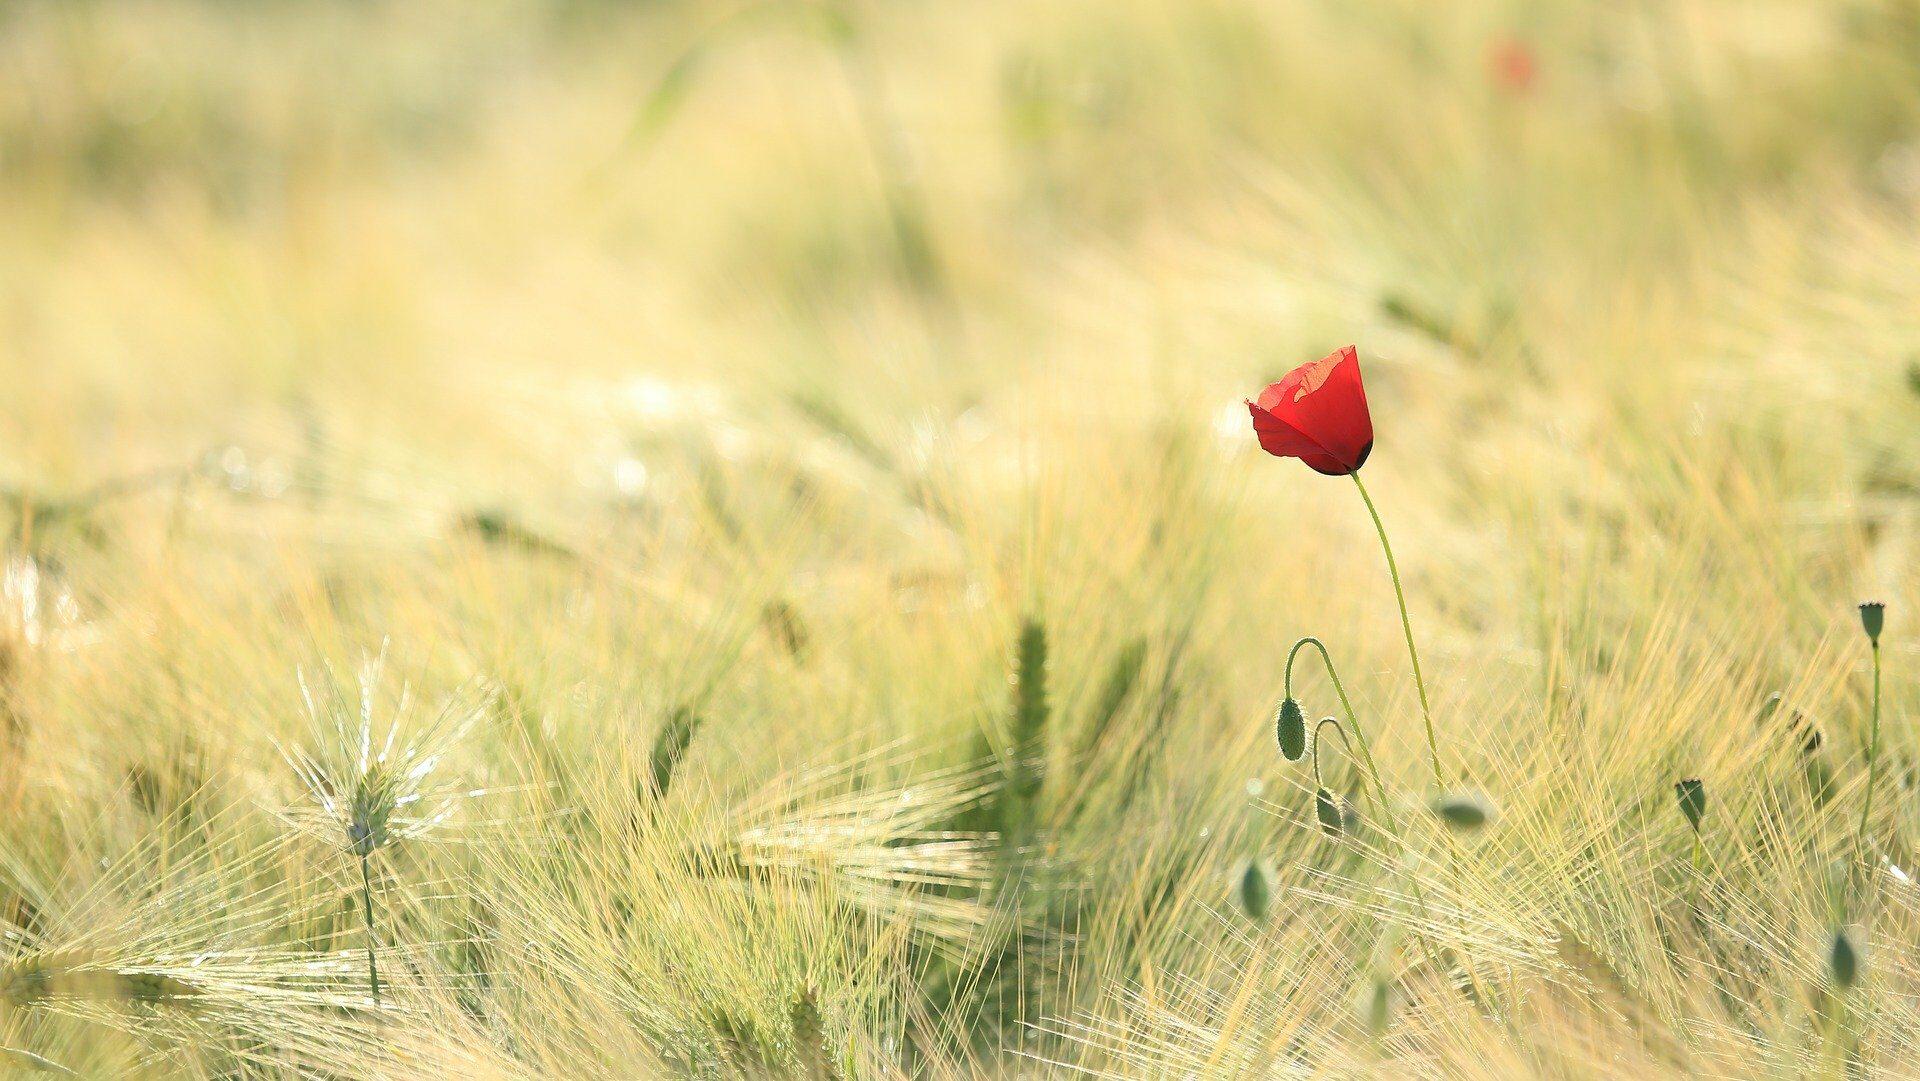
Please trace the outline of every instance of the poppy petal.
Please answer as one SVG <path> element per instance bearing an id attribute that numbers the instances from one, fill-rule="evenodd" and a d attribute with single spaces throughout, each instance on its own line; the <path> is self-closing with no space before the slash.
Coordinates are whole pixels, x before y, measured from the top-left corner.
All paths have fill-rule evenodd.
<path id="1" fill-rule="evenodd" d="M 1298 457 L 1311 468 L 1328 475 L 1344 475 L 1361 467 L 1372 448 L 1373 432 L 1355 347 L 1349 346 L 1317 361 L 1298 367 L 1264 390 L 1257 402 L 1248 402 L 1262 447 L 1276 456 Z"/>

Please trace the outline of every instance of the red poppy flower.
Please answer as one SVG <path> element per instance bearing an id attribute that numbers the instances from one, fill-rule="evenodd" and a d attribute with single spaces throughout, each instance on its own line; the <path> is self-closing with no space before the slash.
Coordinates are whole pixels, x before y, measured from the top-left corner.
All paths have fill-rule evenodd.
<path id="1" fill-rule="evenodd" d="M 1364 464 L 1373 446 L 1373 430 L 1355 347 L 1350 345 L 1318 361 L 1302 365 L 1267 387 L 1256 401 L 1247 402 L 1261 447 L 1277 457 L 1296 457 L 1321 474 L 1340 476 L 1354 473 Z"/>

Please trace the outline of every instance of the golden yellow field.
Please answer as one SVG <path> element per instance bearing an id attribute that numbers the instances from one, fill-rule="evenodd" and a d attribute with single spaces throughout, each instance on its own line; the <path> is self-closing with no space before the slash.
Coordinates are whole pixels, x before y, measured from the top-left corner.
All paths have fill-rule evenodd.
<path id="1" fill-rule="evenodd" d="M 1920 7 L 1911 0 L 1571 3 L 1284 0 L 0 0 L 0 1071 L 103 1078 L 1920 1077 Z M 1378 440 L 1362 474 L 1392 543 L 1432 708 L 1431 750 L 1392 579 L 1354 485 L 1260 452 L 1243 399 L 1348 342 L 1358 346 Z M 1315 754 L 1289 762 L 1275 744 L 1291 646 L 1320 638 L 1353 711 L 1308 645 L 1291 680 Z M 1885 603 L 1877 730 L 1865 601 Z"/>

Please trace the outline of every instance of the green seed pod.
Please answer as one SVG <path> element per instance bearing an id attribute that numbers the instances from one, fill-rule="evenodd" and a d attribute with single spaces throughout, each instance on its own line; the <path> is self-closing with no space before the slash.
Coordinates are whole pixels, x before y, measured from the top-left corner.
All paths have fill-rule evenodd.
<path id="1" fill-rule="evenodd" d="M 1391 990 L 1386 980 L 1375 977 L 1361 992 L 1359 1006 L 1360 1019 L 1370 1037 L 1377 1039 L 1385 1035 L 1391 1020 Z"/>
<path id="2" fill-rule="evenodd" d="M 1306 732 L 1303 713 L 1299 701 L 1288 696 L 1278 707 L 1275 720 L 1277 740 L 1281 754 L 1289 761 L 1299 761 L 1306 753 Z"/>
<path id="3" fill-rule="evenodd" d="M 1702 780 L 1695 778 L 1689 778 L 1677 782 L 1674 787 L 1680 809 L 1694 831 L 1699 832 L 1706 809 L 1706 796 Z"/>
<path id="4" fill-rule="evenodd" d="M 1492 815 L 1485 802 L 1474 793 L 1447 793 L 1435 799 L 1431 805 L 1433 811 L 1449 827 L 1461 832 L 1473 832 L 1484 826 Z"/>
<path id="5" fill-rule="evenodd" d="M 1844 926 L 1835 930 L 1828 952 L 1828 962 L 1829 978 L 1836 989 L 1844 993 L 1856 984 L 1859 963 L 1858 952 Z"/>
<path id="6" fill-rule="evenodd" d="M 1248 918 L 1256 922 L 1264 921 L 1271 907 L 1272 895 L 1272 874 L 1261 859 L 1250 859 L 1239 868 L 1233 879 L 1235 901 Z"/>
<path id="7" fill-rule="evenodd" d="M 1884 624 L 1885 604 L 1880 602 L 1867 602 L 1859 605 L 1859 612 L 1863 628 L 1873 645 L 1877 646 Z"/>
<path id="8" fill-rule="evenodd" d="M 1342 801 L 1329 790 L 1323 787 L 1316 791 L 1316 814 L 1323 831 L 1330 837 L 1339 837 L 1347 822 L 1347 815 L 1342 806 Z"/>

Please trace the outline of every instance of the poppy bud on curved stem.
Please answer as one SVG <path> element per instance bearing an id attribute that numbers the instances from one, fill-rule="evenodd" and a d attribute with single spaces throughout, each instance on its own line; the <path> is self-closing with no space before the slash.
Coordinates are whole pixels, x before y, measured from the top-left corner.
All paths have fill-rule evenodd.
<path id="1" fill-rule="evenodd" d="M 1344 801 L 1325 787 L 1319 787 L 1316 792 L 1316 815 L 1323 832 L 1330 837 L 1339 837 L 1349 822 L 1349 813 L 1344 806 Z"/>
<path id="2" fill-rule="evenodd" d="M 1306 750 L 1306 733 L 1303 713 L 1299 702 L 1289 694 L 1277 709 L 1275 722 L 1277 741 L 1281 753 L 1286 760 L 1298 762 L 1304 755 Z"/>
<path id="3" fill-rule="evenodd" d="M 1698 834 L 1706 809 L 1706 796 L 1703 783 L 1699 778 L 1688 778 L 1675 783 L 1674 788 L 1680 810 L 1693 830 Z"/>
<path id="4" fill-rule="evenodd" d="M 1350 739 L 1336 718 L 1330 716 L 1322 719 L 1315 725 L 1313 744 L 1312 772 L 1317 787 L 1324 787 L 1320 759 L 1320 748 L 1323 741 L 1322 732 L 1330 725 L 1340 737 L 1349 757 L 1353 758 L 1353 749 Z"/>

